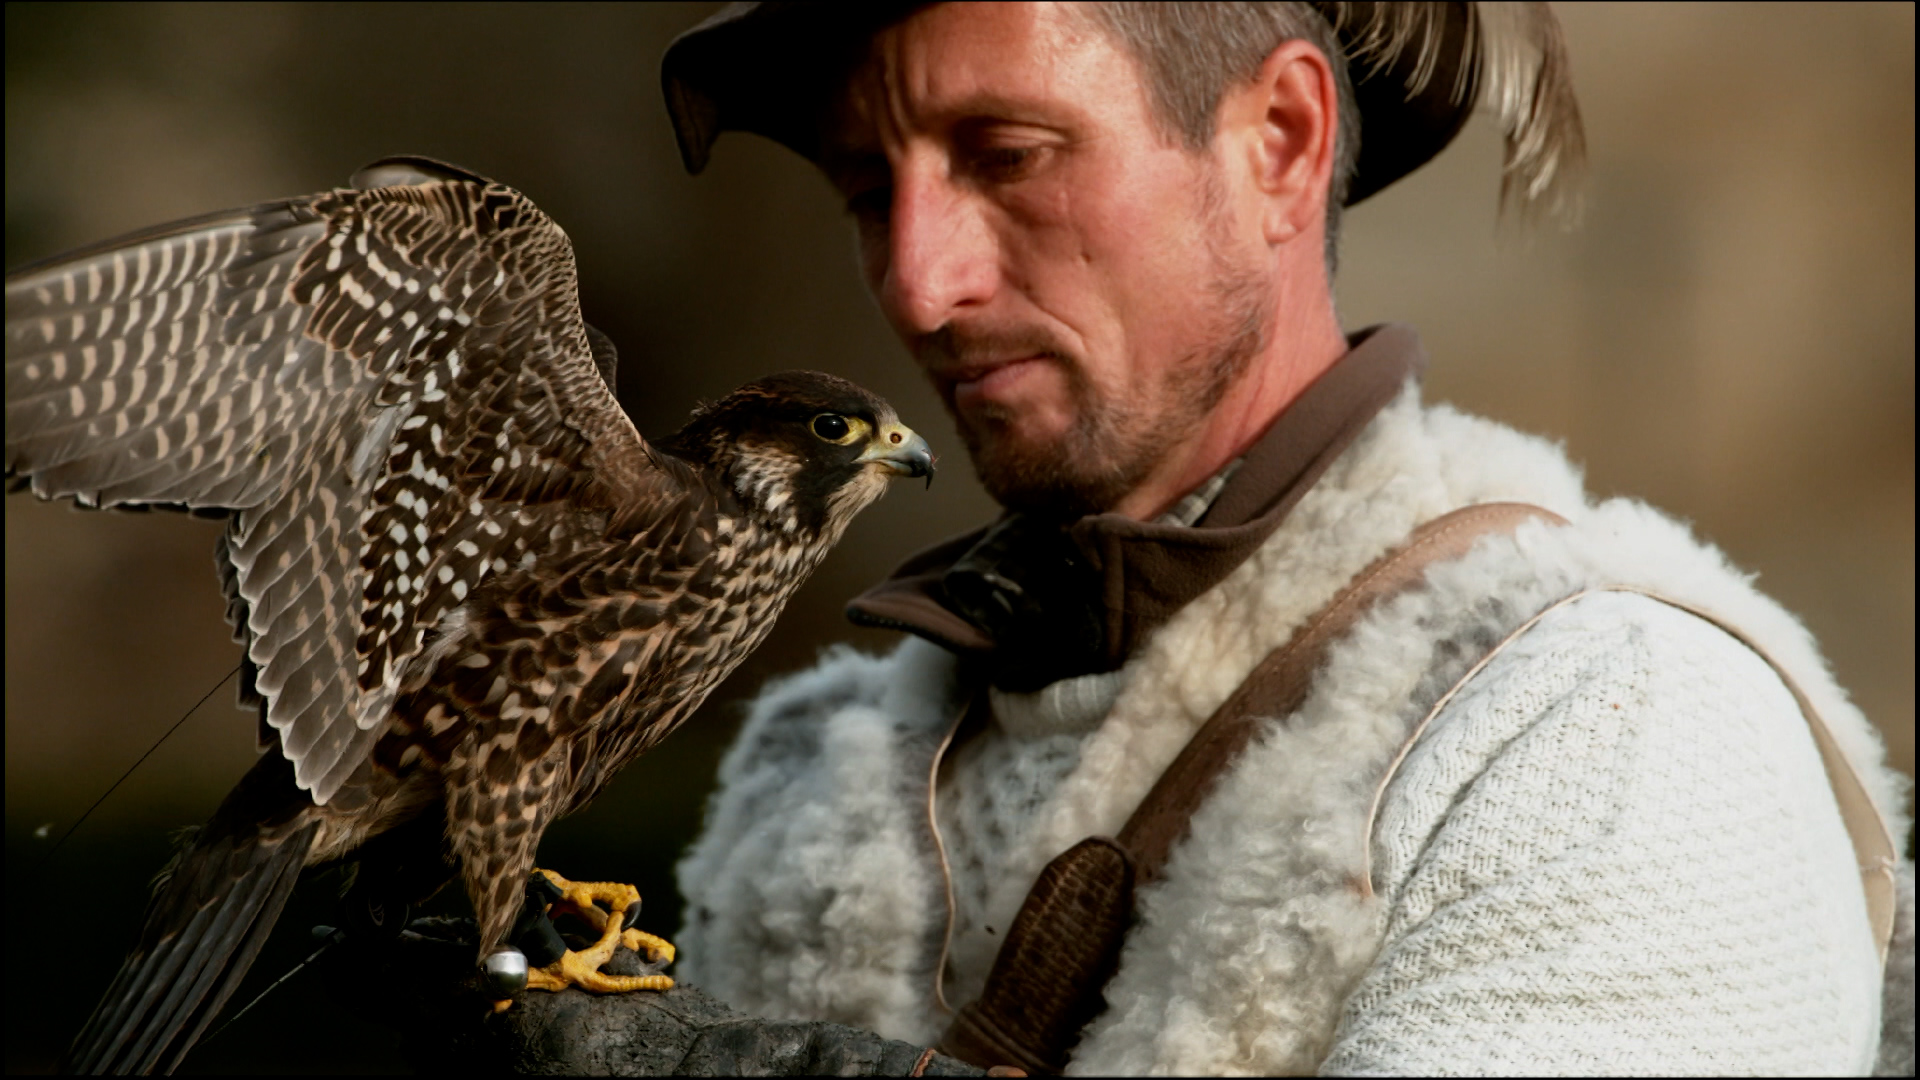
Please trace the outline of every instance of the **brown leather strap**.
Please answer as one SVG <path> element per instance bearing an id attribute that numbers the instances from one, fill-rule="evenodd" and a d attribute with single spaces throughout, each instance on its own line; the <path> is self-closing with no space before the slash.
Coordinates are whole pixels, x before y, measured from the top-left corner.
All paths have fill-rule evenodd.
<path id="1" fill-rule="evenodd" d="M 1092 836 L 1054 859 L 1042 872 L 1002 943 L 980 998 L 958 1010 L 938 1045 L 946 1054 L 983 1066 L 1012 1064 L 1034 1074 L 1062 1073 L 1081 1030 L 1106 1007 L 1101 993 L 1117 962 L 1133 914 L 1133 876 L 1127 852 L 1110 838 Z"/>
<path id="2" fill-rule="evenodd" d="M 1358 619 L 1377 603 L 1421 581 L 1429 565 L 1459 558 L 1482 536 L 1510 532 L 1530 519 L 1565 525 L 1561 517 L 1534 505 L 1502 502 L 1476 505 L 1446 514 L 1418 528 L 1406 542 L 1363 570 L 1341 593 L 1260 664 L 1208 720 L 1159 779 L 1117 837 L 1134 858 L 1137 887 L 1156 881 L 1174 844 L 1182 837 L 1195 810 L 1206 800 L 1218 778 L 1256 732 L 1258 717 L 1288 716 L 1300 707 L 1331 643 L 1344 637 Z"/>
<path id="3" fill-rule="evenodd" d="M 1283 645 L 1267 656 L 1203 725 L 1155 785 L 1115 839 L 1089 838 L 1055 859 L 1043 871 L 1009 929 L 979 999 L 961 1008 L 938 1044 L 945 1053 L 979 1065 L 1016 1064 L 1034 1073 L 1062 1072 L 1083 1027 L 1105 1007 L 1102 992 L 1115 967 L 1131 916 L 1134 888 L 1157 879 L 1167 856 L 1224 770 L 1252 738 L 1261 717 L 1286 716 L 1299 707 L 1326 652 L 1373 605 L 1421 581 L 1428 566 L 1460 557 L 1483 535 L 1509 532 L 1530 519 L 1565 524 L 1563 519 L 1537 506 L 1494 502 L 1454 511 L 1422 526 L 1402 545 L 1370 565 Z"/>

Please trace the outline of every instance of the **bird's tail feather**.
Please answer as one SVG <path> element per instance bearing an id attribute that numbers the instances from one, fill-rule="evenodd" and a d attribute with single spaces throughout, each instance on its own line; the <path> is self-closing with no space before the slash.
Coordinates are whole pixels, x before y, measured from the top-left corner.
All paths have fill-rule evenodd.
<path id="1" fill-rule="evenodd" d="M 140 941 L 74 1043 L 62 1070 L 78 1073 L 148 1073 L 175 1069 L 240 983 L 278 919 L 305 862 L 318 826 L 304 814 L 275 826 L 221 829 L 225 806 L 162 881 L 149 905 Z"/>

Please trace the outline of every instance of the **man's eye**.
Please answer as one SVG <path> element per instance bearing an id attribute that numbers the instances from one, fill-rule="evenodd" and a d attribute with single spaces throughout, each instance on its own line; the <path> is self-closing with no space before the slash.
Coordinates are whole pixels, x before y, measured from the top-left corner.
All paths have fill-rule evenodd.
<path id="1" fill-rule="evenodd" d="M 1043 159 L 1045 148 L 1020 146 L 994 146 L 980 149 L 975 156 L 975 167 L 984 178 L 998 182 L 1009 182 L 1020 179 L 1032 172 Z"/>

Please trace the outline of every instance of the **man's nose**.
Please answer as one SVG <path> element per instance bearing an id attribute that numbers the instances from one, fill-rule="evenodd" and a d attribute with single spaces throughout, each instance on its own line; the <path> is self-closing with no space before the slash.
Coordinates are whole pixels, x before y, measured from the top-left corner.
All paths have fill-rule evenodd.
<path id="1" fill-rule="evenodd" d="M 903 170 L 896 175 L 885 252 L 886 263 L 878 295 L 885 314 L 903 336 L 925 335 L 941 328 L 972 306 L 985 305 L 992 297 L 999 278 L 999 249 L 978 197 L 932 171 Z"/>

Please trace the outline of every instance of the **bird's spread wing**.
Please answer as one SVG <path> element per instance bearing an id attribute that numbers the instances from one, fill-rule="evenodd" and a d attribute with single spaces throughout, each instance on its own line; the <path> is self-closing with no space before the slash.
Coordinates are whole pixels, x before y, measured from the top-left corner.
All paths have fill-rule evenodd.
<path id="1" fill-rule="evenodd" d="M 231 617 L 246 645 L 254 685 L 300 785 L 323 805 L 367 755 L 426 636 L 482 582 L 571 531 L 680 496 L 679 482 L 660 468 L 612 395 L 579 312 L 573 255 L 565 234 L 518 191 L 429 163 L 395 162 L 366 182 L 387 185 L 338 191 L 185 221 L 24 269 L 7 277 L 6 469 L 44 498 L 70 497 L 87 506 L 164 505 L 232 512 L 220 552 Z"/>

